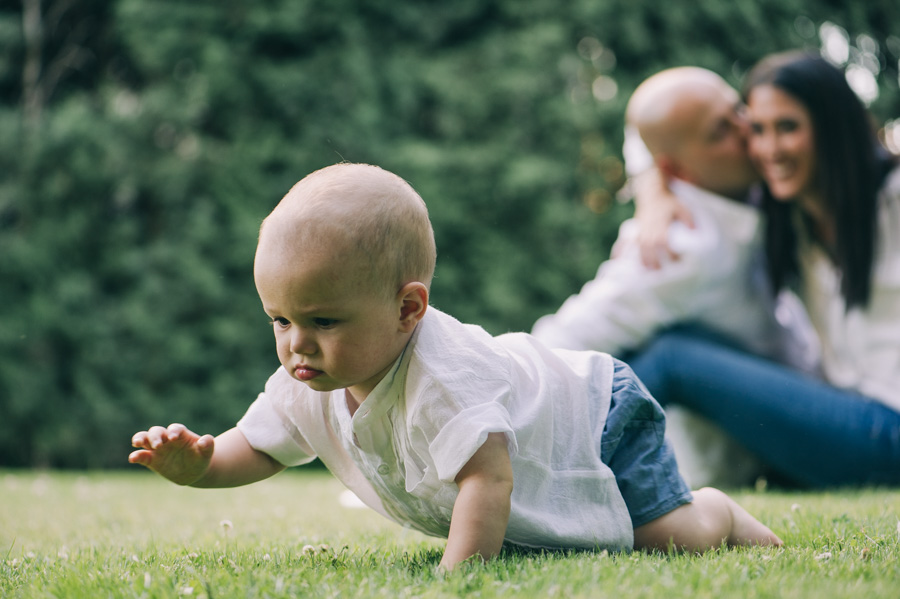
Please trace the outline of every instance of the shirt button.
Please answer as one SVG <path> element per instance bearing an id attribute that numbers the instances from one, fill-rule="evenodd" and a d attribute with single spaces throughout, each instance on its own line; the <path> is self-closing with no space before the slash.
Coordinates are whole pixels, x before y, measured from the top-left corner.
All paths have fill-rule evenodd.
<path id="1" fill-rule="evenodd" d="M 382 464 L 377 467 L 377 472 L 381 475 L 387 475 L 390 471 L 390 467 L 386 464 Z"/>

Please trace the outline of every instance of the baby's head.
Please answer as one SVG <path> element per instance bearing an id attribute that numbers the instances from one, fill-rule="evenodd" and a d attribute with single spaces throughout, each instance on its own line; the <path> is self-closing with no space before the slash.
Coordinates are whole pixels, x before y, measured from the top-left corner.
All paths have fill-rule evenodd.
<path id="1" fill-rule="evenodd" d="M 406 181 L 378 167 L 358 164 L 337 164 L 310 174 L 294 186 L 262 224 L 253 275 L 265 310 L 273 319 L 279 358 L 291 375 L 320 391 L 345 387 L 361 402 L 399 355 L 426 309 L 436 254 L 433 233 L 424 202 Z"/>
<path id="2" fill-rule="evenodd" d="M 294 186 L 265 220 L 261 229 L 257 260 L 263 251 L 273 247 L 280 254 L 286 251 L 302 252 L 331 250 L 333 259 L 340 259 L 344 268 L 353 267 L 360 284 L 367 283 L 392 296 L 406 282 L 419 281 L 429 287 L 433 274 L 436 254 L 433 233 L 424 202 L 414 189 L 400 177 L 376 166 L 342 163 L 321 169 L 308 175 Z"/>

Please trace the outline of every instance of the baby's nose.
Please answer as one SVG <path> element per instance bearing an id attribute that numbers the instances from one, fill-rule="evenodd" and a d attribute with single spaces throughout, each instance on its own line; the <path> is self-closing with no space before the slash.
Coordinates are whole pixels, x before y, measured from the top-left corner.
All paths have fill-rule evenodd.
<path id="1" fill-rule="evenodd" d="M 292 353 L 303 355 L 309 355 L 315 353 L 316 349 L 316 345 L 314 337 L 300 327 L 295 327 L 295 329 L 292 333 L 290 348 Z"/>

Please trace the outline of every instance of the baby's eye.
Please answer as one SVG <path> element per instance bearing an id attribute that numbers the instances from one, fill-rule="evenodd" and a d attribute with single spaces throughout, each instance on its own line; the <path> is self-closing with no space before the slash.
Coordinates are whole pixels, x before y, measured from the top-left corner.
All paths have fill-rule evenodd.
<path id="1" fill-rule="evenodd" d="M 280 328 L 285 328 L 289 326 L 290 322 L 285 318 L 281 317 L 277 317 L 270 320 L 271 323 L 276 326 Z"/>
<path id="2" fill-rule="evenodd" d="M 328 318 L 314 318 L 313 322 L 315 326 L 321 329 L 328 329 L 332 328 L 337 324 L 337 320 Z"/>

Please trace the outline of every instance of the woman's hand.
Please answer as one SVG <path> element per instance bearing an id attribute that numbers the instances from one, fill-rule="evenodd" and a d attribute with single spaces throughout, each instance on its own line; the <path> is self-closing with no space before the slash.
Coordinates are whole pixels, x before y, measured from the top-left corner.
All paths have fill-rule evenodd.
<path id="1" fill-rule="evenodd" d="M 649 269 L 659 269 L 666 259 L 677 260 L 679 256 L 670 248 L 668 238 L 669 227 L 673 222 L 680 221 L 692 229 L 694 225 L 691 213 L 668 188 L 667 182 L 658 169 L 652 167 L 634 178 L 635 210 L 634 218 L 639 224 L 638 242 L 642 263 Z"/>

